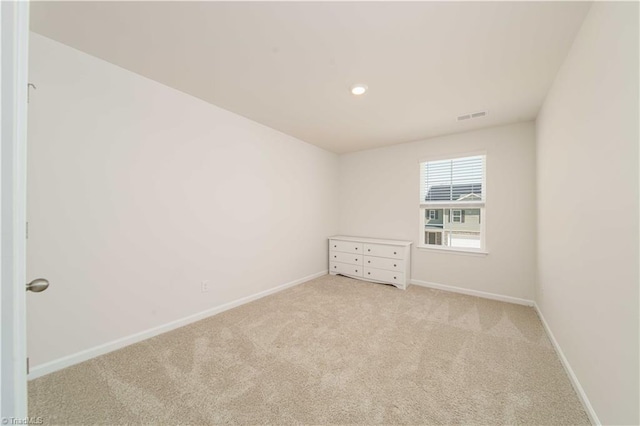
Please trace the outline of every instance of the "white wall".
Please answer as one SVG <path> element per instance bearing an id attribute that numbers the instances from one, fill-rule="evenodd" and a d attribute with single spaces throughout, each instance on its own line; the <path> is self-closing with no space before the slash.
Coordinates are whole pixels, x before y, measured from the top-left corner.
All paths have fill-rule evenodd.
<path id="1" fill-rule="evenodd" d="M 42 294 L 28 294 L 28 343 L 32 366 L 73 354 L 327 269 L 327 237 L 337 230 L 335 203 L 338 157 L 318 148 L 46 38 L 31 33 L 30 81 L 38 87 L 30 94 L 28 214 L 29 218 L 28 278 L 47 277 L 52 287 Z M 201 280 L 210 280 L 210 292 L 201 293 Z"/>
<path id="2" fill-rule="evenodd" d="M 441 137 L 340 156 L 339 215 L 339 234 L 410 240 L 414 242 L 412 253 L 412 279 L 525 299 L 533 300 L 535 273 L 535 129 L 533 123 L 528 122 Z M 487 156 L 486 242 L 489 254 L 485 256 L 474 256 L 416 248 L 419 232 L 419 162 L 429 157 L 473 152 L 484 151 Z"/>
<path id="3" fill-rule="evenodd" d="M 537 121 L 538 215 L 538 244 L 539 278 L 536 298 L 541 310 L 598 416 L 604 424 L 639 424 L 639 396 L 638 261 L 639 178 L 638 173 L 639 116 L 638 99 L 638 3 L 594 3 L 546 99 Z"/>

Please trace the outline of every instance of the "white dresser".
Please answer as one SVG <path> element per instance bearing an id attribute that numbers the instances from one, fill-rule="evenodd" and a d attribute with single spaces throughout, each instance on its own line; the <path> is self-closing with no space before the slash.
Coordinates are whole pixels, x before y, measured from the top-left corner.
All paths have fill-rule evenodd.
<path id="1" fill-rule="evenodd" d="M 408 241 L 389 240 L 343 236 L 334 236 L 329 238 L 329 268 L 331 276 L 339 274 L 372 282 L 390 284 L 405 290 L 409 284 L 411 267 L 410 263 L 411 247 L 412 242 Z"/>

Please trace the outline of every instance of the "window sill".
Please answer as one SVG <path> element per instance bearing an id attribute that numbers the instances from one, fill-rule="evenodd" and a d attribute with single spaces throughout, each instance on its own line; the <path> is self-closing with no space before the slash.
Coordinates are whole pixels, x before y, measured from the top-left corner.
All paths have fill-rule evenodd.
<path id="1" fill-rule="evenodd" d="M 440 248 L 424 246 L 417 246 L 417 249 L 421 251 L 435 252 L 464 255 L 486 257 L 489 253 L 488 251 L 480 250 L 476 250 L 460 248 Z"/>

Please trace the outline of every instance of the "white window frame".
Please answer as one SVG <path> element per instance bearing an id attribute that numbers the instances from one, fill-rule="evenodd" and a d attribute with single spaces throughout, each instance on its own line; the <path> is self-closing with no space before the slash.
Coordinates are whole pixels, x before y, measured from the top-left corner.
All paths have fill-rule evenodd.
<path id="1" fill-rule="evenodd" d="M 437 210 L 433 209 L 429 209 L 429 220 L 437 220 Z"/>
<path id="2" fill-rule="evenodd" d="M 462 209 L 451 209 L 451 223 L 462 223 Z M 458 216 L 458 220 L 456 220 L 456 212 Z"/>
<path id="3" fill-rule="evenodd" d="M 456 254 L 488 255 L 486 229 L 487 217 L 486 213 L 488 196 L 486 174 L 488 157 L 485 151 L 476 151 L 444 156 L 435 156 L 420 159 L 418 163 L 420 184 L 420 197 L 423 193 L 422 173 L 421 168 L 423 163 L 431 161 L 451 160 L 453 159 L 478 156 L 484 156 L 484 161 L 482 187 L 483 200 L 479 201 L 472 201 L 454 202 L 446 201 L 426 202 L 421 199 L 419 206 L 420 227 L 417 248 L 423 250 L 445 252 L 450 252 Z M 471 209 L 480 209 L 480 231 L 481 241 L 480 248 L 456 247 L 451 247 L 439 245 L 425 244 L 425 236 L 426 215 L 428 210 L 439 210 L 454 209 L 458 210 Z"/>

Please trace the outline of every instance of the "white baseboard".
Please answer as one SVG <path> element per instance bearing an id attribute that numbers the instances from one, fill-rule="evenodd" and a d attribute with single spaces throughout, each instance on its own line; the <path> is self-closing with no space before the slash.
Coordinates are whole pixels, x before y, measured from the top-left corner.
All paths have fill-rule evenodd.
<path id="1" fill-rule="evenodd" d="M 596 425 L 600 425 L 602 424 L 599 419 L 588 398 L 577 377 L 573 371 L 567 359 L 552 332 L 541 311 L 536 303 L 534 303 L 534 308 L 537 313 L 552 344 L 561 361 L 562 364 L 569 377 L 573 387 L 582 403 L 592 424 Z"/>
<path id="2" fill-rule="evenodd" d="M 327 274 L 329 270 L 326 270 L 301 278 L 255 294 L 241 298 L 236 300 L 162 325 L 128 336 L 70 355 L 33 367 L 28 375 L 28 380 L 31 380 L 110 352 L 192 323 L 228 310 L 250 302 L 300 284 Z"/>
<path id="3" fill-rule="evenodd" d="M 489 299 L 529 306 L 534 306 L 534 301 L 515 297 L 497 294 L 476 290 L 469 289 L 436 283 L 413 279 L 412 279 L 410 283 L 419 286 L 453 292 Z"/>

